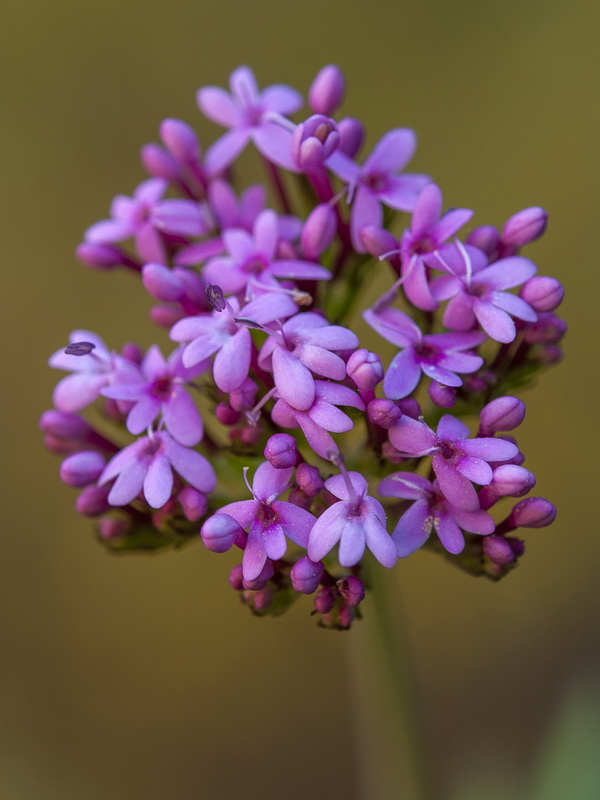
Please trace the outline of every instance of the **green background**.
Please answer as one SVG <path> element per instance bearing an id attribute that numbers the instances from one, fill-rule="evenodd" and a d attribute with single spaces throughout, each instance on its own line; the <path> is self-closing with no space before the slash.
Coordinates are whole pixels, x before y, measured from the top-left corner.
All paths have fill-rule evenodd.
<path id="1" fill-rule="evenodd" d="M 498 224 L 523 207 L 542 204 L 551 214 L 547 235 L 526 252 L 545 273 L 564 281 L 568 293 L 561 313 L 570 321 L 565 363 L 549 371 L 526 397 L 529 411 L 518 440 L 538 478 L 537 490 L 560 508 L 555 526 L 525 534 L 528 552 L 519 569 L 498 586 L 470 578 L 423 552 L 399 563 L 394 573 L 400 626 L 406 618 L 428 739 L 427 764 L 440 798 L 596 798 L 591 742 L 598 739 L 598 574 L 600 550 L 597 515 L 598 389 L 598 71 L 599 4 L 582 0 L 355 2 L 209 2 L 182 0 L 152 6 L 140 0 L 4 0 L 0 47 L 2 67 L 1 210 L 2 472 L 0 798 L 8 800 L 127 800 L 340 797 L 356 800 L 366 796 L 359 783 L 354 730 L 367 724 L 354 708 L 353 658 L 368 647 L 368 620 L 346 635 L 317 630 L 303 601 L 281 619 L 252 619 L 226 583 L 233 556 L 215 556 L 199 546 L 157 557 L 110 558 L 93 541 L 88 523 L 73 512 L 74 493 L 58 481 L 58 459 L 44 452 L 36 425 L 58 376 L 45 362 L 75 327 L 91 328 L 115 348 L 126 340 L 167 341 L 147 321 L 148 298 L 129 275 L 92 273 L 76 263 L 73 251 L 87 225 L 106 216 L 112 195 L 130 192 L 143 177 L 137 154 L 141 143 L 156 140 L 160 119 L 176 115 L 198 126 L 204 144 L 215 134 L 195 108 L 194 93 L 201 84 L 225 85 L 230 71 L 243 62 L 253 67 L 262 86 L 281 81 L 305 91 L 322 64 L 339 63 L 350 84 L 344 111 L 366 121 L 371 145 L 390 127 L 412 126 L 420 144 L 410 168 L 431 174 L 443 189 L 446 205 L 474 208 L 476 224 Z"/>

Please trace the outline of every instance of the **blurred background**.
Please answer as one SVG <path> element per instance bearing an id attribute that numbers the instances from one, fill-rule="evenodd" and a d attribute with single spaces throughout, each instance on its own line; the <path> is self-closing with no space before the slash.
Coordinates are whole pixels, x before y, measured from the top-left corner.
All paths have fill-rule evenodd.
<path id="1" fill-rule="evenodd" d="M 226 85 L 230 71 L 244 62 L 254 68 L 261 86 L 284 81 L 305 92 L 319 67 L 334 62 L 344 69 L 349 87 L 343 111 L 367 122 L 370 146 L 390 127 L 415 127 L 420 144 L 410 169 L 431 174 L 443 189 L 445 205 L 475 208 L 474 224 L 499 224 L 519 209 L 540 204 L 551 214 L 547 235 L 526 251 L 542 272 L 563 280 L 568 292 L 561 313 L 570 323 L 565 359 L 524 396 L 529 410 L 518 439 L 538 480 L 536 492 L 555 501 L 560 513 L 553 527 L 525 533 L 527 553 L 519 568 L 498 585 L 472 578 L 421 552 L 397 565 L 392 586 L 400 626 L 406 625 L 427 745 L 427 769 L 443 800 L 596 798 L 600 783 L 595 751 L 600 734 L 599 643 L 598 633 L 600 542 L 597 508 L 599 268 L 595 238 L 600 203 L 598 125 L 600 5 L 592 0 L 507 0 L 305 1 L 176 0 L 154 6 L 140 0 L 4 0 L 0 48 L 2 95 L 1 197 L 3 393 L 0 649 L 0 799 L 5 800 L 128 800 L 339 797 L 363 799 L 358 764 L 375 705 L 356 703 L 360 659 L 369 653 L 370 615 L 347 634 L 316 629 L 306 600 L 280 619 L 253 619 L 226 584 L 234 555 L 216 556 L 198 545 L 157 556 L 110 557 L 94 542 L 89 524 L 72 509 L 76 493 L 59 483 L 57 458 L 44 452 L 37 423 L 59 375 L 45 364 L 75 326 L 94 330 L 114 348 L 126 341 L 167 341 L 148 321 L 149 299 L 130 275 L 93 273 L 77 263 L 72 252 L 89 224 L 106 216 L 114 193 L 129 193 L 143 177 L 137 153 L 167 115 L 195 124 L 206 144 L 216 133 L 194 107 L 199 85 Z M 412 799 L 398 786 L 398 798 Z"/>

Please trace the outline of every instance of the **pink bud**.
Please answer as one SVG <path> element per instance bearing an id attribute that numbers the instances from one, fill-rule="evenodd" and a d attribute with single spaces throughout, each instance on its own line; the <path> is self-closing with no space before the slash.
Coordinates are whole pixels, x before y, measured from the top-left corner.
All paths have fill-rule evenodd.
<path id="1" fill-rule="evenodd" d="M 106 461 L 104 457 L 97 451 L 81 451 L 66 458 L 62 463 L 60 469 L 60 476 L 64 483 L 72 487 L 79 488 L 86 486 L 94 482 L 100 475 L 105 467 Z"/>
<path id="2" fill-rule="evenodd" d="M 177 181 L 180 177 L 180 169 L 175 159 L 160 146 L 154 143 L 150 143 L 143 146 L 141 150 L 141 159 L 144 169 L 151 175 L 158 178 L 162 178 L 171 181 Z"/>
<path id="3" fill-rule="evenodd" d="M 508 519 L 508 523 L 511 528 L 521 527 L 530 528 L 539 528 L 548 526 L 553 522 L 556 516 L 556 508 L 551 502 L 544 498 L 540 497 L 533 497 L 522 500 L 514 506 Z"/>
<path id="4" fill-rule="evenodd" d="M 500 241 L 500 235 L 497 229 L 492 226 L 480 226 L 472 231 L 467 238 L 467 244 L 474 246 L 481 250 L 490 258 L 495 258 L 498 252 Z"/>
<path id="5" fill-rule="evenodd" d="M 315 609 L 318 613 L 325 614 L 329 613 L 334 607 L 336 598 L 333 590 L 329 587 L 324 587 L 319 590 L 314 599 L 313 604 Z"/>
<path id="6" fill-rule="evenodd" d="M 537 207 L 533 207 L 525 209 L 510 217 L 505 224 L 502 233 L 502 241 L 506 244 L 512 245 L 516 247 L 520 247 L 540 237 L 544 232 L 546 228 L 548 217 L 547 213 L 544 209 Z"/>
<path id="7" fill-rule="evenodd" d="M 535 485 L 536 479 L 533 473 L 521 466 L 513 464 L 503 464 L 494 469 L 492 482 L 490 483 L 488 488 L 492 489 L 499 497 L 509 496 L 514 497 L 520 497 L 529 492 Z"/>
<path id="8" fill-rule="evenodd" d="M 243 574 L 242 565 L 240 564 L 235 566 L 234 566 L 230 573 L 229 577 L 229 581 L 230 585 L 234 590 L 239 591 L 243 591 Z"/>
<path id="9" fill-rule="evenodd" d="M 109 486 L 104 486 L 88 485 L 82 490 L 77 499 L 75 505 L 78 512 L 84 516 L 93 518 L 99 516 L 107 511 L 111 508 L 108 502 Z"/>
<path id="10" fill-rule="evenodd" d="M 402 413 L 414 419 L 417 419 L 423 414 L 419 402 L 412 398 L 403 398 L 397 403 Z"/>
<path id="11" fill-rule="evenodd" d="M 340 138 L 336 123 L 329 117 L 317 114 L 311 117 L 296 127 L 292 136 L 291 147 L 291 154 L 297 166 L 303 171 L 310 173 L 322 169 L 324 163 L 338 147 Z"/>
<path id="12" fill-rule="evenodd" d="M 330 115 L 336 111 L 343 101 L 345 90 L 345 81 L 342 71 L 335 65 L 327 65 L 321 69 L 313 81 L 308 93 L 308 102 L 310 107 L 314 112 L 319 114 Z"/>
<path id="13" fill-rule="evenodd" d="M 509 542 L 504 537 L 500 536 L 490 535 L 483 539 L 482 547 L 484 555 L 488 557 L 491 561 L 500 566 L 514 562 L 516 560 L 516 556 Z"/>
<path id="14" fill-rule="evenodd" d="M 105 244 L 97 244 L 82 242 L 76 249 L 76 257 L 85 265 L 91 268 L 100 269 L 109 269 L 121 265 L 124 261 L 122 252 L 117 248 L 113 246 Z"/>
<path id="15" fill-rule="evenodd" d="M 484 436 L 488 436 L 500 431 L 509 431 L 518 427 L 522 422 L 525 416 L 525 405 L 521 400 L 515 397 L 507 396 L 494 399 L 483 408 L 480 414 L 480 435 Z"/>
<path id="16" fill-rule="evenodd" d="M 552 277 L 542 276 L 535 276 L 524 284 L 520 291 L 520 297 L 528 303 L 535 311 L 542 312 L 547 312 L 552 311 L 559 306 L 563 299 L 564 295 L 564 288 L 560 282 Z"/>
<path id="17" fill-rule="evenodd" d="M 206 547 L 213 552 L 222 553 L 228 551 L 233 545 L 242 528 L 236 520 L 227 514 L 223 513 L 217 513 L 205 521 L 200 531 L 202 539 Z"/>
<path id="18" fill-rule="evenodd" d="M 74 413 L 66 412 L 62 412 L 52 409 L 43 413 L 40 419 L 39 425 L 42 431 L 58 438 L 71 439 L 80 442 L 86 441 L 92 431 L 86 420 Z"/>
<path id="19" fill-rule="evenodd" d="M 318 468 L 301 462 L 296 471 L 296 481 L 301 490 L 309 497 L 314 497 L 320 492 L 324 485 Z"/>
<path id="20" fill-rule="evenodd" d="M 100 537 L 107 540 L 120 538 L 126 535 L 131 530 L 131 520 L 120 517 L 110 517 L 100 520 L 98 527 Z"/>
<path id="21" fill-rule="evenodd" d="M 220 423 L 227 426 L 236 425 L 240 418 L 240 412 L 234 410 L 227 403 L 219 403 L 215 410 L 215 415 Z"/>
<path id="22" fill-rule="evenodd" d="M 267 586 L 267 587 L 259 591 L 252 595 L 252 602 L 253 606 L 256 611 L 264 611 L 271 606 L 275 595 L 273 588 Z"/>
<path id="23" fill-rule="evenodd" d="M 313 562 L 307 557 L 303 557 L 293 565 L 290 574 L 291 583 L 295 591 L 305 594 L 312 594 L 318 587 L 324 571 L 324 565 L 320 562 Z"/>
<path id="24" fill-rule="evenodd" d="M 348 576 L 339 580 L 338 580 L 336 584 L 339 591 L 346 604 L 353 607 L 359 604 L 365 598 L 365 588 L 362 580 L 355 576 Z"/>
<path id="25" fill-rule="evenodd" d="M 354 158 L 359 151 L 363 143 L 365 131 L 361 122 L 354 118 L 348 117 L 338 121 L 338 130 L 340 137 L 339 150 L 349 157 Z"/>
<path id="26" fill-rule="evenodd" d="M 191 486 L 186 486 L 177 494 L 177 499 L 181 506 L 185 516 L 190 522 L 196 522 L 202 518 L 206 512 L 207 508 L 207 503 L 206 496 Z"/>
<path id="27" fill-rule="evenodd" d="M 402 416 L 402 412 L 398 406 L 391 400 L 384 398 L 377 398 L 368 403 L 367 409 L 367 413 L 370 422 L 385 429 L 389 429 L 398 422 Z"/>
<path id="28" fill-rule="evenodd" d="M 230 393 L 230 404 L 233 409 L 234 410 L 239 412 L 250 409 L 255 403 L 256 394 L 258 390 L 257 384 L 250 378 L 246 378 L 240 388 Z"/>
<path id="29" fill-rule="evenodd" d="M 177 119 L 164 119 L 160 126 L 160 136 L 165 145 L 175 159 L 183 164 L 197 163 L 200 157 L 200 148 L 197 136 L 193 129 L 186 123 Z"/>
<path id="30" fill-rule="evenodd" d="M 164 265 L 153 263 L 147 263 L 142 270 L 142 281 L 147 291 L 156 299 L 167 302 L 174 302 L 180 299 L 184 294 L 184 288 L 181 282 L 175 273 L 170 269 Z"/>
<path id="31" fill-rule="evenodd" d="M 313 209 L 307 218 L 301 233 L 301 244 L 306 257 L 310 259 L 317 259 L 331 244 L 336 234 L 337 224 L 335 213 L 329 204 L 320 204 Z"/>
<path id="32" fill-rule="evenodd" d="M 355 616 L 355 612 L 354 608 L 347 605 L 343 605 L 339 610 L 338 615 L 338 625 L 335 627 L 339 627 L 343 629 L 348 629 L 351 625 L 354 620 Z"/>
<path id="33" fill-rule="evenodd" d="M 431 381 L 428 387 L 428 395 L 436 406 L 443 408 L 449 408 L 453 407 L 456 401 L 456 390 L 452 387 L 446 386 L 436 382 L 437 381 Z"/>
<path id="34" fill-rule="evenodd" d="M 383 379 L 384 371 L 381 361 L 378 355 L 363 348 L 360 348 L 352 353 L 347 363 L 347 373 L 361 391 L 370 391 Z"/>
<path id="35" fill-rule="evenodd" d="M 264 589 L 269 580 L 273 577 L 274 573 L 273 563 L 268 557 L 259 575 L 255 579 L 243 581 L 243 587 L 248 590 L 257 591 Z"/>
<path id="36" fill-rule="evenodd" d="M 523 335 L 524 341 L 529 344 L 557 344 L 564 336 L 567 330 L 567 323 L 552 312 L 540 312 L 537 322 L 529 324 L 525 329 Z"/>
<path id="37" fill-rule="evenodd" d="M 264 451 L 264 455 L 274 468 L 279 469 L 286 469 L 295 465 L 298 455 L 296 441 L 293 436 L 285 433 L 278 433 L 270 437 L 266 444 Z"/>

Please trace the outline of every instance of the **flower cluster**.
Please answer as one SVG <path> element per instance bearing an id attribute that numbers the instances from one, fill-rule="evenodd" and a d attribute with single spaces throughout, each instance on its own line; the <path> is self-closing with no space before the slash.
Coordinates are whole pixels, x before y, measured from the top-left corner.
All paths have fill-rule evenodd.
<path id="1" fill-rule="evenodd" d="M 558 345 L 567 327 L 554 313 L 564 293 L 558 280 L 537 275 L 537 266 L 520 251 L 544 232 L 547 214 L 537 206 L 515 213 L 501 228 L 479 226 L 458 237 L 474 213 L 467 209 L 444 210 L 441 190 L 429 176 L 404 172 L 417 144 L 413 131 L 402 127 L 387 132 L 369 153 L 362 157 L 364 127 L 357 118 L 335 116 L 346 90 L 340 69 L 327 65 L 307 91 L 310 116 L 293 121 L 304 100 L 294 89 L 276 84 L 261 91 L 250 68 L 241 67 L 231 75 L 229 92 L 217 87 L 203 87 L 196 96 L 201 113 L 227 130 L 203 152 L 193 128 L 181 120 L 165 119 L 160 126 L 161 144 L 147 144 L 140 155 L 148 176 L 130 196 L 116 196 L 108 218 L 89 227 L 77 251 L 80 261 L 95 269 L 123 268 L 137 274 L 154 303 L 149 314 L 173 343 L 168 357 L 154 344 L 144 352 L 131 343 L 114 352 L 94 333 L 77 329 L 49 365 L 70 373 L 56 385 L 53 408 L 40 419 L 48 449 L 62 456 L 62 481 L 78 489 L 77 511 L 97 520 L 98 539 L 113 551 L 150 550 L 200 539 L 212 552 L 241 551 L 241 562 L 231 570 L 230 584 L 255 614 L 280 613 L 300 594 L 314 594 L 314 613 L 325 627 L 348 629 L 364 598 L 371 556 L 388 569 L 423 546 L 441 554 L 473 574 L 498 579 L 515 566 L 525 547 L 514 531 L 548 525 L 557 512 L 543 497 L 527 497 L 501 511 L 501 498 L 523 498 L 536 483 L 512 434 L 523 421 L 526 407 L 512 392 L 562 356 Z M 235 159 L 251 143 L 266 169 L 266 184 L 234 188 Z M 365 324 L 395 348 L 390 360 L 362 347 L 355 330 L 360 311 Z M 383 294 L 365 309 L 363 287 L 375 281 Z M 91 418 L 80 413 L 93 406 Z"/>

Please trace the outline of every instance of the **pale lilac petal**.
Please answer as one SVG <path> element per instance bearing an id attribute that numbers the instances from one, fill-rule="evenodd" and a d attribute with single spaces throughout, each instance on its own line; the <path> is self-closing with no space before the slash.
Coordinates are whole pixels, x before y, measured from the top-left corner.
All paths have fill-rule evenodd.
<path id="1" fill-rule="evenodd" d="M 229 83 L 231 91 L 245 108 L 256 106 L 260 103 L 260 94 L 254 73 L 248 66 L 242 66 L 235 69 L 230 76 Z"/>
<path id="2" fill-rule="evenodd" d="M 363 313 L 363 317 L 367 323 L 380 335 L 387 340 L 399 347 L 408 347 L 420 341 L 421 337 L 421 331 L 412 319 L 402 311 L 394 308 L 387 308 L 382 311 L 376 312 L 372 309 L 368 309 Z"/>
<path id="3" fill-rule="evenodd" d="M 220 508 L 217 513 L 227 514 L 237 521 L 240 526 L 245 529 L 249 526 L 256 516 L 261 505 L 255 500 L 247 500 L 245 501 L 237 501 L 226 505 Z"/>
<path id="4" fill-rule="evenodd" d="M 416 358 L 413 348 L 407 348 L 396 355 L 390 364 L 385 375 L 383 385 L 383 390 L 386 397 L 393 400 L 403 398 L 409 395 L 415 388 L 419 382 L 421 375 L 421 368 Z"/>
<path id="5" fill-rule="evenodd" d="M 297 545 L 306 548 L 308 544 L 309 535 L 317 519 L 309 512 L 291 503 L 284 501 L 274 501 L 272 505 L 273 510 L 278 514 L 283 523 L 286 536 Z"/>
<path id="6" fill-rule="evenodd" d="M 328 432 L 312 421 L 306 413 L 296 412 L 295 417 L 306 438 L 309 445 L 317 455 L 329 460 L 331 453 L 336 454 L 340 451 L 332 437 Z"/>
<path id="7" fill-rule="evenodd" d="M 431 232 L 431 231 L 438 221 L 442 212 L 443 200 L 441 190 L 436 184 L 431 183 L 422 190 L 417 199 L 411 221 L 411 231 L 412 235 L 416 240 Z"/>
<path id="8" fill-rule="evenodd" d="M 249 130 L 236 128 L 227 132 L 209 147 L 205 155 L 205 167 L 209 175 L 215 175 L 220 173 L 233 162 L 246 146 L 250 138 L 250 134 Z"/>
<path id="9" fill-rule="evenodd" d="M 328 350 L 318 346 L 310 345 L 304 345 L 298 348 L 297 354 L 301 361 L 313 372 L 318 375 L 335 380 L 343 380 L 346 376 L 346 365 L 343 359 Z"/>
<path id="10" fill-rule="evenodd" d="M 346 501 L 350 500 L 349 492 L 343 475 L 339 474 L 326 479 L 325 484 L 327 490 L 342 500 Z M 363 475 L 354 471 L 348 472 L 351 483 L 358 498 L 362 498 L 366 494 L 368 487 L 367 482 Z"/>
<path id="11" fill-rule="evenodd" d="M 441 418 L 438 425 L 437 432 L 440 439 L 454 441 L 464 439 L 469 436 L 469 428 L 462 422 L 451 414 L 444 414 Z"/>
<path id="12" fill-rule="evenodd" d="M 268 159 L 278 165 L 288 170 L 295 172 L 299 171 L 291 153 L 292 132 L 275 123 L 265 123 L 252 130 L 251 136 L 257 149 Z"/>
<path id="13" fill-rule="evenodd" d="M 381 496 L 388 497 L 397 497 L 416 500 L 428 498 L 432 491 L 431 482 L 422 476 L 414 473 L 398 472 L 388 476 L 381 481 L 378 487 L 378 492 Z"/>
<path id="14" fill-rule="evenodd" d="M 471 373 L 476 371 L 482 366 L 484 362 L 482 357 L 465 353 L 452 352 L 443 356 L 438 363 L 439 366 L 454 372 L 465 373 Z"/>
<path id="15" fill-rule="evenodd" d="M 377 193 L 380 201 L 394 209 L 409 212 L 413 210 L 419 193 L 424 187 L 428 185 L 430 180 L 428 176 L 422 175 L 412 175 L 405 174 L 397 176 L 393 176 L 389 178 L 385 189 Z"/>
<path id="16" fill-rule="evenodd" d="M 323 267 L 312 263 L 298 260 L 278 260 L 270 264 L 268 271 L 272 276 L 302 280 L 327 280 L 331 279 L 332 275 L 330 271 Z"/>
<path id="17" fill-rule="evenodd" d="M 353 423 L 351 418 L 345 413 L 335 406 L 325 401 L 317 399 L 306 413 L 307 413 L 311 420 L 321 427 L 328 431 L 336 433 L 347 432 L 353 428 Z"/>
<path id="18" fill-rule="evenodd" d="M 447 300 L 453 297 L 463 290 L 463 286 L 460 280 L 453 275 L 445 274 L 434 278 L 429 285 L 433 298 L 439 302 Z"/>
<path id="19" fill-rule="evenodd" d="M 161 508 L 170 498 L 173 485 L 173 477 L 168 458 L 163 454 L 159 452 L 152 459 L 144 480 L 143 487 L 144 495 L 149 505 L 153 508 Z"/>
<path id="20" fill-rule="evenodd" d="M 373 515 L 367 515 L 363 522 L 364 533 L 366 541 L 366 545 L 380 563 L 384 566 L 389 568 L 393 567 L 397 559 L 397 554 L 396 545 L 388 533 L 384 524 Z"/>
<path id="21" fill-rule="evenodd" d="M 108 463 L 98 479 L 98 485 L 103 485 L 122 472 L 132 464 L 139 460 L 145 458 L 144 454 L 150 444 L 147 436 L 132 443 L 116 454 Z"/>
<path id="22" fill-rule="evenodd" d="M 261 526 L 257 524 L 251 527 L 243 554 L 242 565 L 243 576 L 244 580 L 249 581 L 253 580 L 258 577 L 264 566 L 267 558 L 265 546 L 265 534 Z"/>
<path id="23" fill-rule="evenodd" d="M 135 228 L 133 222 L 120 220 L 111 220 L 99 221 L 88 228 L 85 233 L 85 241 L 92 244 L 107 244 L 121 241 L 128 238 L 133 235 Z"/>
<path id="24" fill-rule="evenodd" d="M 303 336 L 305 342 L 311 342 L 329 350 L 345 350 L 358 348 L 359 343 L 358 338 L 354 332 L 342 326 L 330 325 L 326 325 L 317 330 L 306 331 Z M 300 316 L 306 316 L 305 313 Z"/>
<path id="25" fill-rule="evenodd" d="M 456 467 L 459 472 L 471 481 L 480 485 L 487 485 L 492 481 L 493 475 L 492 469 L 487 462 L 479 458 L 474 458 L 469 456 L 465 456 L 458 461 Z"/>
<path id="26" fill-rule="evenodd" d="M 167 362 L 164 358 L 158 346 L 152 344 L 148 349 L 141 363 L 141 369 L 145 376 L 150 380 L 154 380 L 167 375 Z"/>
<path id="27" fill-rule="evenodd" d="M 339 150 L 337 150 L 326 160 L 326 166 L 345 182 L 351 185 L 356 184 L 361 171 L 359 165 Z"/>
<path id="28" fill-rule="evenodd" d="M 435 381 L 445 386 L 454 387 L 462 386 L 462 380 L 450 370 L 444 368 L 438 364 L 430 364 L 425 362 L 421 362 L 421 367 L 426 376 Z"/>
<path id="29" fill-rule="evenodd" d="M 285 554 L 287 547 L 287 542 L 282 528 L 280 524 L 273 524 L 265 531 L 264 542 L 265 550 L 267 557 L 275 561 L 281 559 Z"/>
<path id="30" fill-rule="evenodd" d="M 265 501 L 273 495 L 279 495 L 286 489 L 291 479 L 293 472 L 293 468 L 278 469 L 274 468 L 268 461 L 264 461 L 257 469 L 254 475 L 252 486 L 255 496 L 260 500 Z"/>
<path id="31" fill-rule="evenodd" d="M 204 493 L 209 493 L 215 488 L 217 481 L 215 473 L 213 468 L 206 458 L 194 450 L 182 446 L 164 432 L 162 437 L 166 454 L 175 470 L 189 483 L 195 488 Z"/>
<path id="32" fill-rule="evenodd" d="M 161 178 L 149 178 L 141 183 L 136 189 L 134 193 L 135 199 L 147 206 L 152 206 L 160 200 L 168 186 L 168 181 Z"/>
<path id="33" fill-rule="evenodd" d="M 364 163 L 363 168 L 363 173 L 386 173 L 400 171 L 411 159 L 416 147 L 416 136 L 413 130 L 406 128 L 400 128 L 389 131 L 382 137 Z"/>
<path id="34" fill-rule="evenodd" d="M 312 561 L 317 562 L 324 558 L 332 549 L 340 539 L 346 521 L 345 517 L 343 504 L 335 503 L 323 512 L 320 517 L 316 520 L 310 533 L 307 550 L 308 556 Z"/>
<path id="35" fill-rule="evenodd" d="M 404 415 L 395 426 L 390 429 L 389 434 L 390 440 L 395 448 L 405 453 L 415 455 L 428 453 L 438 448 L 438 439 L 436 435 L 426 424 L 413 419 Z"/>
<path id="36" fill-rule="evenodd" d="M 142 461 L 135 461 L 131 463 L 119 474 L 115 483 L 109 492 L 108 499 L 109 504 L 117 506 L 126 505 L 136 498 L 142 489 L 148 468 L 149 458 Z"/>
<path id="37" fill-rule="evenodd" d="M 190 341 L 199 337 L 210 337 L 217 326 L 215 318 L 211 313 L 191 317 L 187 317 L 178 321 L 171 329 L 170 334 L 170 338 L 178 342 Z"/>
<path id="38" fill-rule="evenodd" d="M 190 368 L 200 363 L 205 359 L 209 357 L 217 351 L 221 345 L 222 340 L 214 336 L 202 336 L 191 342 L 185 349 L 183 353 L 183 363 L 186 368 Z"/>
<path id="39" fill-rule="evenodd" d="M 275 112 L 284 115 L 289 115 L 295 113 L 303 104 L 302 96 L 295 90 L 290 87 L 285 85 L 276 84 L 268 87 L 261 92 L 261 105 L 267 111 Z"/>
<path id="40" fill-rule="evenodd" d="M 247 188 L 241 195 L 239 199 L 239 215 L 244 226 L 250 227 L 260 212 L 265 207 L 266 199 L 266 190 L 264 186 L 260 185 L 254 185 Z"/>
<path id="41" fill-rule="evenodd" d="M 509 343 L 513 341 L 516 335 L 516 331 L 514 323 L 508 314 L 500 309 L 495 307 L 491 302 L 487 302 L 479 298 L 475 298 L 473 305 L 473 311 L 477 320 L 483 329 L 490 337 L 499 342 L 504 343 Z"/>
<path id="42" fill-rule="evenodd" d="M 491 296 L 493 304 L 497 307 L 505 311 L 511 315 L 525 321 L 532 322 L 537 321 L 537 315 L 533 308 L 528 303 L 518 296 L 505 292 L 493 292 Z"/>
<path id="43" fill-rule="evenodd" d="M 278 348 L 273 353 L 272 360 L 275 383 L 282 398 L 294 408 L 300 410 L 308 410 L 315 399 L 315 389 L 314 380 L 309 370 L 296 358 L 290 353 L 282 348 Z"/>
<path id="44" fill-rule="evenodd" d="M 150 395 L 144 395 L 133 407 L 129 412 L 127 419 L 127 428 L 133 435 L 138 435 L 145 431 L 159 413 L 161 408 L 161 404 L 159 400 Z"/>
<path id="45" fill-rule="evenodd" d="M 475 316 L 473 312 L 474 298 L 466 294 L 460 293 L 453 297 L 447 305 L 443 315 L 443 324 L 448 328 L 452 330 L 463 331 L 469 331 L 475 324 Z"/>
<path id="46" fill-rule="evenodd" d="M 287 428 L 296 428 L 300 426 L 296 419 L 294 410 L 283 400 L 279 399 L 276 402 L 271 412 L 271 418 L 276 425 Z"/>
<path id="47" fill-rule="evenodd" d="M 515 457 L 518 453 L 518 447 L 514 444 L 504 439 L 489 437 L 480 437 L 462 441 L 460 447 L 461 451 L 470 456 L 483 459 L 487 461 L 504 461 Z"/>
<path id="48" fill-rule="evenodd" d="M 224 251 L 224 245 L 221 239 L 217 237 L 182 247 L 173 257 L 173 263 L 177 265 L 186 266 L 195 266 L 212 257 L 222 254 Z M 193 276 L 197 281 L 201 281 L 198 275 Z"/>
<path id="49" fill-rule="evenodd" d="M 177 386 L 173 392 L 163 412 L 164 421 L 167 430 L 174 439 L 184 446 L 192 446 L 196 444 L 202 439 L 203 431 L 203 421 L 190 395 L 182 386 Z"/>
<path id="50" fill-rule="evenodd" d="M 152 212 L 152 221 L 156 228 L 165 233 L 187 237 L 200 236 L 207 233 L 206 224 L 198 203 L 187 199 L 167 199 L 156 205 Z"/>
<path id="51" fill-rule="evenodd" d="M 417 308 L 428 311 L 436 310 L 438 304 L 433 295 L 424 265 L 423 259 L 419 257 L 414 257 L 410 262 L 409 266 L 406 271 L 403 269 L 404 282 L 403 285 L 403 290 L 406 296 Z"/>
<path id="52" fill-rule="evenodd" d="M 464 537 L 455 521 L 448 514 L 440 514 L 437 518 L 436 532 L 442 544 L 447 551 L 452 554 L 459 554 L 464 548 Z"/>
<path id="53" fill-rule="evenodd" d="M 248 281 L 248 274 L 239 266 L 230 260 L 222 258 L 216 258 L 209 261 L 203 269 L 203 277 L 207 283 L 217 284 L 222 290 L 225 295 L 233 294 L 244 289 Z"/>
<path id="54" fill-rule="evenodd" d="M 199 90 L 196 97 L 197 103 L 201 110 L 208 118 L 225 127 L 231 128 L 239 126 L 242 121 L 242 116 L 241 111 L 238 106 L 229 93 L 219 87 L 209 86 Z"/>
<path id="55" fill-rule="evenodd" d="M 410 555 L 422 546 L 430 535 L 432 527 L 432 520 L 428 503 L 424 500 L 418 500 L 407 510 L 399 520 L 391 537 L 395 544 L 398 557 L 402 558 Z"/>
<path id="56" fill-rule="evenodd" d="M 228 393 L 234 391 L 240 387 L 248 375 L 250 367 L 252 342 L 250 334 L 247 328 L 242 328 L 227 340 L 218 352 L 214 362 L 213 374 L 216 385 L 223 391 Z"/>
<path id="57" fill-rule="evenodd" d="M 342 405 L 351 406 L 362 411 L 365 411 L 365 405 L 357 393 L 349 387 L 338 384 L 317 380 L 315 381 L 316 393 L 316 397 L 324 400 L 335 405 Z"/>
<path id="58" fill-rule="evenodd" d="M 364 554 L 365 546 L 365 534 L 362 517 L 354 516 L 350 516 L 345 522 L 341 535 L 338 556 L 339 564 L 345 567 L 351 567 L 358 563 Z"/>
<path id="59" fill-rule="evenodd" d="M 167 257 L 162 237 L 158 231 L 148 221 L 139 227 L 135 234 L 135 247 L 138 254 L 143 261 L 150 262 L 166 263 Z"/>
<path id="60" fill-rule="evenodd" d="M 293 315 L 297 312 L 298 308 L 289 295 L 277 292 L 266 292 L 264 294 L 257 296 L 240 310 L 239 316 L 253 321 L 263 325 L 276 320 L 282 320 Z M 275 343 L 273 339 L 269 338 L 267 341 Z"/>
<path id="61" fill-rule="evenodd" d="M 474 283 L 483 285 L 498 290 L 503 290 L 515 287 L 523 283 L 534 275 L 537 271 L 536 265 L 528 259 L 519 256 L 515 256 L 500 260 L 491 265 L 478 271 L 474 279 Z"/>
<path id="62" fill-rule="evenodd" d="M 432 465 L 436 475 L 441 491 L 451 504 L 459 508 L 469 511 L 474 511 L 479 509 L 479 502 L 477 494 L 473 486 L 469 480 L 458 472 L 455 467 L 448 463 L 440 454 L 436 454 L 433 458 Z"/>
<path id="63" fill-rule="evenodd" d="M 365 252 L 365 248 L 362 242 L 360 235 L 362 228 L 371 225 L 381 227 L 383 215 L 379 201 L 375 195 L 366 187 L 359 186 L 356 191 L 352 205 L 351 218 L 351 234 L 353 246 L 359 252 Z"/>
<path id="64" fill-rule="evenodd" d="M 463 530 L 473 533 L 484 535 L 488 535 L 494 532 L 496 526 L 492 517 L 485 511 L 481 510 L 470 512 L 459 509 L 453 507 L 449 507 L 448 511 Z"/>
<path id="65" fill-rule="evenodd" d="M 267 261 L 272 261 L 276 251 L 279 233 L 277 216 L 274 211 L 268 209 L 261 212 L 254 223 L 253 232 L 256 246 L 259 252 L 264 256 Z"/>
<path id="66" fill-rule="evenodd" d="M 445 214 L 434 227 L 433 234 L 436 242 L 440 244 L 453 235 L 473 217 L 473 211 L 468 209 L 452 209 Z"/>
<path id="67" fill-rule="evenodd" d="M 74 412 L 82 409 L 97 399 L 103 386 L 107 383 L 109 377 L 105 374 L 84 373 L 75 373 L 64 378 L 56 385 L 53 395 L 53 401 L 56 408 L 63 412 Z"/>
<path id="68" fill-rule="evenodd" d="M 253 236 L 245 230 L 237 228 L 233 228 L 223 232 L 223 240 L 228 251 L 235 262 L 243 262 L 256 256 L 256 243 Z"/>

